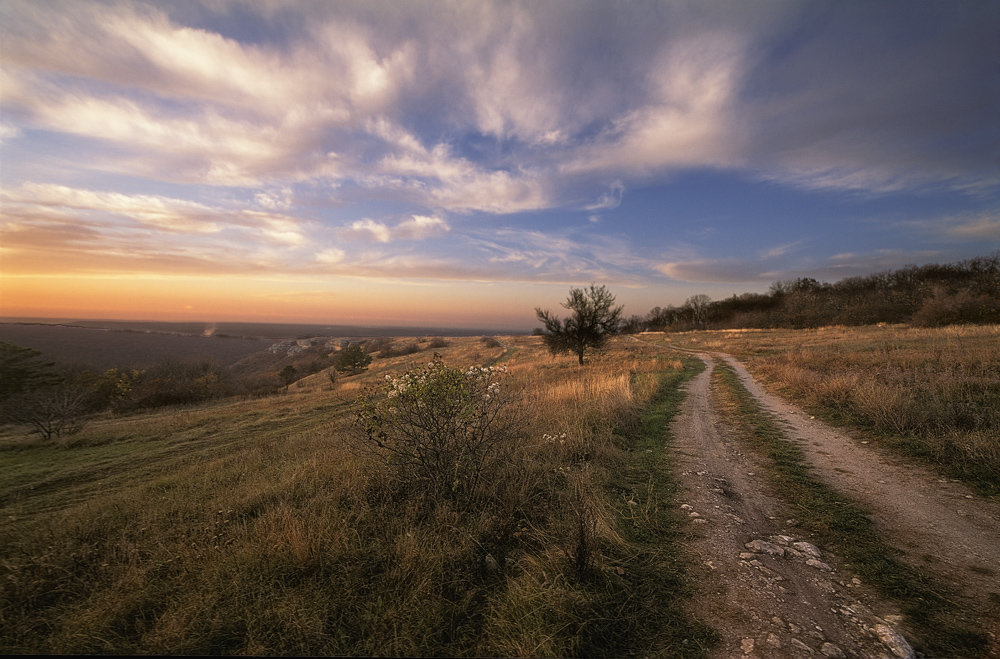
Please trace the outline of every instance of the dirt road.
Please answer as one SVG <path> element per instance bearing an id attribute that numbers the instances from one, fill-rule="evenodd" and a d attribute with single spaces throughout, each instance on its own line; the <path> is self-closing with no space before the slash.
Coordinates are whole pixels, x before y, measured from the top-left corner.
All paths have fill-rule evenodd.
<path id="1" fill-rule="evenodd" d="M 978 613 L 993 635 L 991 650 L 996 651 L 997 624 L 989 621 L 990 593 L 1000 592 L 996 570 L 1000 563 L 1000 505 L 974 497 L 960 485 L 883 454 L 814 419 L 764 390 L 730 355 L 699 355 L 708 367 L 689 384 L 687 399 L 672 427 L 685 508 L 691 520 L 693 560 L 697 565 L 701 597 L 695 604 L 700 614 L 724 636 L 717 653 L 721 657 L 825 656 L 896 657 L 912 656 L 912 650 L 901 634 L 899 612 L 857 579 L 837 556 L 811 544 L 806 532 L 779 514 L 780 502 L 769 494 L 755 457 L 742 452 L 713 408 L 709 385 L 716 359 L 730 363 L 753 396 L 785 426 L 789 440 L 799 444 L 820 480 L 849 495 L 871 511 L 887 542 L 907 553 L 903 558 L 950 586 L 960 605 Z"/>

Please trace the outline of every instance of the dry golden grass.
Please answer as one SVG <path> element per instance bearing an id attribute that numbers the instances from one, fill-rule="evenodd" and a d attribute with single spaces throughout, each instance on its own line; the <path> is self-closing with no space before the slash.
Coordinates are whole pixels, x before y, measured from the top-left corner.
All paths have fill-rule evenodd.
<path id="1" fill-rule="evenodd" d="M 205 653 L 331 655 L 569 655 L 583 647 L 579 633 L 590 618 L 613 615 L 599 608 L 575 569 L 583 527 L 588 569 L 603 573 L 606 553 L 627 551 L 606 487 L 627 455 L 627 435 L 655 390 L 654 380 L 640 375 L 684 364 L 659 362 L 655 351 L 621 340 L 580 368 L 572 357 L 551 358 L 536 337 L 515 337 L 494 348 L 477 339 L 453 339 L 437 349 L 448 365 L 503 364 L 528 405 L 524 446 L 498 483 L 493 507 L 476 515 L 400 497 L 383 468 L 350 452 L 344 439 L 352 420 L 351 402 L 370 384 L 430 359 L 430 351 L 373 361 L 368 372 L 331 383 L 324 372 L 312 375 L 272 398 L 225 401 L 124 417 L 96 419 L 64 445 L 47 444 L 15 435 L 0 436 L 0 580 L 0 646 L 10 653 Z"/>
<path id="2" fill-rule="evenodd" d="M 868 434 L 885 445 L 935 464 L 949 474 L 966 480 L 987 494 L 1000 495 L 1000 325 L 915 328 L 895 324 L 864 327 L 826 327 L 813 330 L 764 330 L 699 332 L 668 335 L 659 339 L 683 347 L 730 352 L 740 357 L 754 374 L 814 412 Z"/>

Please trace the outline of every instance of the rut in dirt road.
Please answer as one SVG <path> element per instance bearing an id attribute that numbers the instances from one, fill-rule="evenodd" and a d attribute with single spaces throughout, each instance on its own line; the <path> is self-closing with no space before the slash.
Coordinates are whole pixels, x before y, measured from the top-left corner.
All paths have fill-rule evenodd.
<path id="1" fill-rule="evenodd" d="M 900 458 L 886 455 L 815 419 L 765 390 L 733 356 L 719 354 L 733 368 L 744 386 L 765 410 L 771 413 L 784 425 L 787 436 L 800 447 L 819 479 L 852 497 L 870 511 L 879 529 L 890 544 L 905 553 L 904 560 L 947 585 L 956 606 L 976 613 L 983 623 L 994 651 L 1000 651 L 997 642 L 1000 630 L 1000 503 L 975 496 L 965 487 Z"/>
<path id="2" fill-rule="evenodd" d="M 682 487 L 681 500 L 691 520 L 694 575 L 701 587 L 693 605 L 699 616 L 718 631 L 723 639 L 715 655 L 721 657 L 827 656 L 892 657 L 912 656 L 912 649 L 894 627 L 898 612 L 880 601 L 841 566 L 840 559 L 814 546 L 802 530 L 777 515 L 782 503 L 767 494 L 760 468 L 751 456 L 740 452 L 713 408 L 708 388 L 714 363 L 702 354 L 707 369 L 691 381 L 681 411 L 672 424 L 676 470 Z"/>

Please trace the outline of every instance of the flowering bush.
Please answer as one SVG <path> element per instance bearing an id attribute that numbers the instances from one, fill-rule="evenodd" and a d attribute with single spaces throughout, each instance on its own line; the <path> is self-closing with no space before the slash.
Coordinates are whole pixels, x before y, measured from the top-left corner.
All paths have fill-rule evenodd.
<path id="1" fill-rule="evenodd" d="M 397 377 L 386 376 L 384 383 L 365 392 L 356 402 L 356 423 L 360 445 L 394 467 L 404 484 L 421 486 L 428 495 L 467 501 L 479 498 L 482 487 L 498 474 L 504 460 L 514 449 L 520 430 L 516 397 L 504 381 L 506 369 L 502 367 L 471 367 L 465 370 L 447 367 L 436 355 L 434 360 L 422 368 L 412 369 Z"/>

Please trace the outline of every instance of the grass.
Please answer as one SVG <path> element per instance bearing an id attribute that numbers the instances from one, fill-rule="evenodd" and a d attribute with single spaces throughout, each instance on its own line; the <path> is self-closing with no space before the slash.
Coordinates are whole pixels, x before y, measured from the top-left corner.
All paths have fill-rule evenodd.
<path id="1" fill-rule="evenodd" d="M 698 332 L 670 335 L 666 340 L 685 347 L 725 351 L 737 355 L 754 375 L 821 418 L 862 432 L 879 445 L 919 460 L 947 476 L 964 481 L 985 496 L 1000 498 L 1000 325 L 913 328 L 904 326 L 830 327 L 813 330 L 761 330 Z"/>
<path id="2" fill-rule="evenodd" d="M 884 541 L 867 511 L 848 497 L 827 486 L 813 476 L 800 449 L 786 438 L 771 416 L 762 410 L 728 366 L 719 366 L 714 373 L 713 385 L 719 407 L 744 441 L 766 460 L 767 477 L 777 494 L 789 504 L 800 524 L 811 531 L 822 544 L 834 547 L 862 579 L 873 586 L 883 595 L 896 601 L 901 607 L 918 640 L 916 649 L 934 656 L 978 656 L 985 650 L 986 636 L 974 628 L 926 576 L 897 558 L 899 553 Z"/>
<path id="3" fill-rule="evenodd" d="M 174 408 L 153 413 L 95 419 L 66 443 L 47 444 L 12 433 L 0 437 L 0 646 L 8 653 L 269 654 L 296 655 L 493 655 L 546 656 L 697 653 L 712 634 L 681 611 L 687 585 L 670 543 L 676 542 L 670 482 L 662 480 L 663 430 L 676 386 L 692 373 L 691 368 L 620 340 L 579 368 L 572 357 L 551 358 L 536 337 L 504 338 L 507 350 L 472 338 L 452 339 L 438 350 L 447 363 L 461 366 L 503 359 L 513 385 L 523 390 L 528 412 L 522 441 L 508 470 L 497 476 L 494 505 L 470 512 L 400 494 L 381 467 L 347 450 L 352 401 L 367 384 L 427 360 L 423 353 L 377 360 L 367 373 L 330 382 L 322 373 L 303 379 L 280 396 Z"/>
<path id="4" fill-rule="evenodd" d="M 566 552 L 574 559 L 576 581 L 554 582 L 551 587 L 555 592 L 541 601 L 516 590 L 506 600 L 519 609 L 530 603 L 526 616 L 567 620 L 570 625 L 563 630 L 567 643 L 561 647 L 549 645 L 543 654 L 601 656 L 703 656 L 718 640 L 714 631 L 692 617 L 686 606 L 691 590 L 680 555 L 681 524 L 675 501 L 676 487 L 665 464 L 668 459 L 668 425 L 682 398 L 678 386 L 703 368 L 696 359 L 681 368 L 643 376 L 646 386 L 657 386 L 636 431 L 624 440 L 624 450 L 614 469 L 583 468 L 576 478 L 592 486 L 576 490 L 579 531 L 576 544 Z M 509 647 L 516 656 L 537 656 L 541 647 Z M 523 575 L 534 583 L 545 573 L 540 567 Z M 511 586 L 516 589 L 523 582 L 516 580 Z M 574 610 L 568 616 L 564 606 Z"/>

